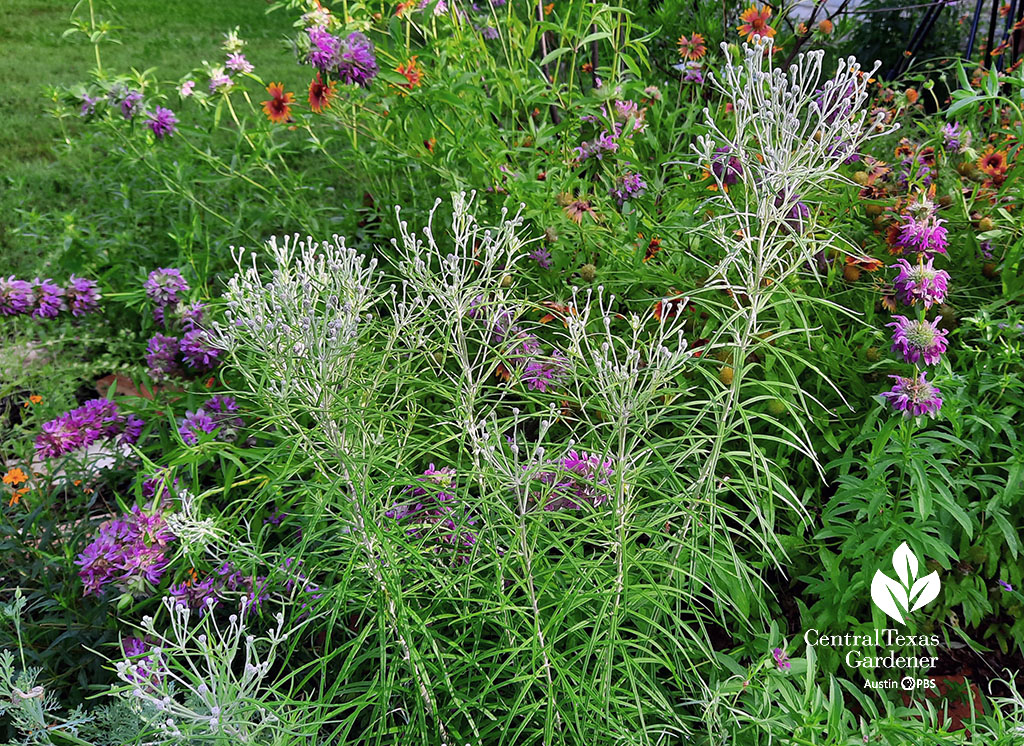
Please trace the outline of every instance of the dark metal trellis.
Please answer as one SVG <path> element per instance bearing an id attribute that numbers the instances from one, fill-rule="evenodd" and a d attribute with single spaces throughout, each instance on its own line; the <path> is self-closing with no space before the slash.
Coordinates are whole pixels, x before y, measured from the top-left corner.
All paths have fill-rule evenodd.
<path id="1" fill-rule="evenodd" d="M 893 80 L 906 72 L 920 48 L 931 32 L 943 9 L 952 3 L 947 0 L 937 0 L 927 6 L 920 22 L 912 35 L 902 58 L 893 69 L 889 71 L 887 78 Z M 1010 66 L 1016 62 L 1021 51 L 1022 32 L 1019 28 L 1024 17 L 1024 0 L 1010 0 L 1004 27 L 1000 36 L 999 46 L 1006 45 L 1003 53 L 996 58 L 996 68 L 1002 70 L 1007 64 L 1008 57 Z M 982 69 L 988 69 L 993 59 L 993 52 L 996 48 L 996 35 L 999 25 L 999 9 L 1008 4 L 1000 0 L 990 0 L 991 6 L 984 57 L 982 64 Z M 976 0 L 964 57 L 969 60 L 974 52 L 981 18 L 986 0 Z"/>

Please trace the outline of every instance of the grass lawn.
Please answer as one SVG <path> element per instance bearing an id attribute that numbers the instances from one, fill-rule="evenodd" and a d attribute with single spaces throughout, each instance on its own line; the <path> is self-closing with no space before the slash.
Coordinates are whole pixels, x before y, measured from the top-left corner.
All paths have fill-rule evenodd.
<path id="1" fill-rule="evenodd" d="M 79 33 L 62 39 L 73 6 L 40 0 L 5 0 L 0 5 L 0 25 L 6 32 L 0 60 L 0 74 L 6 83 L 0 95 L 0 239 L 1 275 L 45 273 L 46 260 L 74 234 L 77 224 L 112 196 L 87 194 L 83 174 L 89 169 L 103 166 L 96 153 L 69 151 L 62 144 L 60 123 L 49 113 L 54 104 L 46 88 L 88 82 L 96 70 L 94 47 Z M 241 37 L 249 42 L 245 52 L 264 80 L 297 78 L 297 68 L 281 49 L 282 37 L 290 29 L 285 14 L 266 15 L 268 4 L 262 0 L 177 0 L 171 3 L 148 0 L 125 0 L 114 5 L 96 0 L 95 14 L 119 27 L 110 36 L 121 43 L 106 43 L 100 48 L 104 75 L 112 76 L 155 67 L 159 79 L 177 80 L 206 60 L 220 63 L 222 34 L 237 25 Z M 89 6 L 84 0 L 74 11 L 82 18 L 88 18 Z"/>

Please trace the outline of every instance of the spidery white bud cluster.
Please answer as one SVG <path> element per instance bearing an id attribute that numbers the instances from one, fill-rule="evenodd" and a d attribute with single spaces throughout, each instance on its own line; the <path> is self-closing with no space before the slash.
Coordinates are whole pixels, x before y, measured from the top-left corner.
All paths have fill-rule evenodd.
<path id="1" fill-rule="evenodd" d="M 151 646 L 146 652 L 117 662 L 115 668 L 118 678 L 126 684 L 120 694 L 138 702 L 140 716 L 149 719 L 161 743 L 180 743 L 182 739 L 201 738 L 216 734 L 227 737 L 238 743 L 257 743 L 279 720 L 275 712 L 284 698 L 268 679 L 280 646 L 290 635 L 284 631 L 284 616 L 279 612 L 274 618 L 276 624 L 262 638 L 247 633 L 246 620 L 250 602 L 243 598 L 237 614 L 230 615 L 225 626 L 212 612 L 199 615 L 170 596 L 162 601 L 169 619 L 158 621 L 152 616 L 144 617 L 140 632 Z"/>

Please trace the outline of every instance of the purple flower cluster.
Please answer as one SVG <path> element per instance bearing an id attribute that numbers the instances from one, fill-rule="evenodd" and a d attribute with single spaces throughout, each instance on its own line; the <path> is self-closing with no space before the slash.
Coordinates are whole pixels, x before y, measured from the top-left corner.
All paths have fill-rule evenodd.
<path id="1" fill-rule="evenodd" d="M 512 315 L 509 311 L 500 309 L 490 313 L 486 307 L 484 296 L 477 297 L 467 315 L 471 318 L 478 319 L 485 323 L 495 345 L 511 345 L 511 350 L 506 346 L 509 364 L 520 372 L 523 381 L 529 389 L 544 393 L 563 384 L 569 375 L 569 361 L 558 349 L 554 350 L 550 356 L 544 355 L 540 341 L 537 337 L 514 324 Z"/>
<path id="2" fill-rule="evenodd" d="M 792 665 L 786 652 L 780 648 L 774 648 L 772 652 L 773 658 L 779 670 L 788 671 L 791 669 Z"/>
<path id="3" fill-rule="evenodd" d="M 531 252 L 528 256 L 536 262 L 542 269 L 550 269 L 552 257 L 550 251 L 543 247 L 538 247 Z"/>
<path id="4" fill-rule="evenodd" d="M 947 289 L 949 274 L 933 268 L 933 259 L 924 260 L 924 253 L 919 253 L 917 266 L 911 265 L 904 259 L 899 259 L 893 267 L 900 270 L 894 282 L 897 298 L 910 307 L 921 301 L 923 306 L 916 320 L 898 314 L 889 326 L 894 328 L 892 350 L 901 354 L 905 361 L 916 366 L 937 364 L 947 349 L 947 330 L 939 329 L 937 319 L 929 321 L 924 317 L 925 310 L 934 304 L 943 302 Z M 907 418 L 921 415 L 936 416 L 942 405 L 940 391 L 928 381 L 924 370 L 918 370 L 911 376 L 890 376 L 895 382 L 891 390 L 882 394 L 895 410 L 902 412 Z"/>
<path id="5" fill-rule="evenodd" d="M 945 150 L 949 153 L 956 153 L 969 145 L 971 139 L 969 130 L 964 130 L 959 122 L 952 122 L 943 126 L 941 132 Z"/>
<path id="6" fill-rule="evenodd" d="M 464 563 L 469 561 L 467 554 L 462 548 L 474 547 L 478 536 L 467 527 L 476 524 L 475 520 L 466 515 L 464 510 L 460 510 L 455 493 L 456 485 L 456 473 L 450 466 L 437 469 L 432 462 L 429 467 L 417 481 L 421 486 L 409 486 L 403 492 L 403 502 L 394 505 L 385 512 L 385 516 L 407 526 L 406 534 L 419 539 L 429 538 L 436 542 L 434 552 L 454 550 Z"/>
<path id="7" fill-rule="evenodd" d="M 907 362 L 917 364 L 920 359 L 927 365 L 936 365 L 946 351 L 948 331 L 937 328 L 938 320 L 912 320 L 897 314 L 895 321 L 887 325 L 894 328 L 894 338 L 892 350 L 901 353 Z"/>
<path id="8" fill-rule="evenodd" d="M 127 120 L 132 120 L 139 111 L 143 97 L 141 92 L 133 89 L 126 92 L 118 104 L 123 117 Z"/>
<path id="9" fill-rule="evenodd" d="M 146 124 L 158 139 L 162 139 L 167 136 L 171 135 L 176 131 L 176 127 L 178 120 L 172 111 L 164 107 L 158 106 L 151 112 L 146 112 L 147 119 Z"/>
<path id="10" fill-rule="evenodd" d="M 148 277 L 144 284 L 144 289 L 148 298 L 154 303 L 154 317 L 157 323 L 165 324 L 165 311 L 170 308 L 175 308 L 182 299 L 182 295 L 191 289 L 179 270 L 174 268 L 159 268 L 149 273 Z"/>
<path id="11" fill-rule="evenodd" d="M 921 371 L 910 377 L 890 376 L 896 382 L 891 390 L 881 395 L 888 400 L 895 410 L 903 412 L 906 417 L 925 415 L 935 417 L 942 405 L 940 391 L 926 380 L 925 372 Z"/>
<path id="12" fill-rule="evenodd" d="M 166 381 L 168 378 L 180 375 L 181 369 L 177 362 L 180 350 L 179 340 L 174 337 L 157 333 L 149 340 L 147 346 L 146 362 L 149 376 L 156 382 Z"/>
<path id="13" fill-rule="evenodd" d="M 645 108 L 640 108 L 636 102 L 627 100 L 616 100 L 611 108 L 604 111 L 613 124 L 611 130 L 604 129 L 591 141 L 584 140 L 580 145 L 575 147 L 575 161 L 578 165 L 591 158 L 602 160 L 604 155 L 617 152 L 620 146 L 620 141 L 646 129 Z M 584 122 L 598 122 L 598 117 L 588 115 L 580 119 Z"/>
<path id="14" fill-rule="evenodd" d="M 897 296 L 901 302 L 907 305 L 914 305 L 917 301 L 921 301 L 926 309 L 935 304 L 941 304 L 947 292 L 950 276 L 946 271 L 934 268 L 933 259 L 929 258 L 926 262 L 922 259 L 915 265 L 911 265 L 906 259 L 900 258 L 893 267 L 900 270 L 894 281 Z"/>
<path id="15" fill-rule="evenodd" d="M 80 567 L 79 575 L 83 583 L 85 594 L 102 595 L 108 586 L 132 595 L 146 592 L 148 584 L 155 584 L 160 581 L 170 561 L 166 554 L 168 544 L 175 539 L 159 511 L 151 515 L 146 514 L 136 505 L 128 514 L 106 521 L 100 525 L 97 535 L 74 562 Z"/>
<path id="16" fill-rule="evenodd" d="M 681 66 L 683 74 L 682 78 L 683 82 L 695 83 L 702 86 L 704 82 L 703 73 L 703 69 L 701 63 L 697 61 L 687 61 Z"/>
<path id="17" fill-rule="evenodd" d="M 58 417 L 43 424 L 41 430 L 35 441 L 35 449 L 41 458 L 55 458 L 89 446 L 100 439 L 118 436 L 118 444 L 133 445 L 140 437 L 144 422 L 135 415 L 121 415 L 116 403 L 101 397 L 87 402 L 82 406 L 64 413 Z"/>
<path id="18" fill-rule="evenodd" d="M 947 229 L 942 225 L 945 221 L 930 212 L 917 216 L 910 214 L 903 215 L 896 244 L 906 253 L 920 253 L 929 258 L 939 253 L 945 254 L 947 250 Z"/>
<path id="19" fill-rule="evenodd" d="M 67 288 L 62 288 L 50 279 L 42 279 L 36 278 L 30 282 L 10 276 L 6 279 L 0 277 L 0 316 L 29 315 L 35 318 L 55 318 L 63 311 L 70 311 L 74 317 L 79 317 L 97 310 L 100 296 L 96 282 L 71 275 Z"/>
<path id="20" fill-rule="evenodd" d="M 185 307 L 182 316 L 182 326 L 187 330 L 181 338 L 158 333 L 148 340 L 146 362 L 149 375 L 156 382 L 165 381 L 172 377 L 182 376 L 187 369 L 199 372 L 208 371 L 217 365 L 221 351 L 210 344 L 208 332 L 195 326 L 202 319 L 202 308 L 196 310 L 196 306 Z"/>
<path id="21" fill-rule="evenodd" d="M 569 450 L 561 459 L 550 462 L 551 469 L 540 472 L 537 477 L 538 481 L 547 486 L 545 500 L 543 495 L 537 495 L 538 500 L 543 500 L 544 511 L 581 509 L 584 504 L 597 507 L 609 500 L 610 480 L 614 472 L 614 462 L 610 459 L 603 459 L 597 454 L 584 451 Z"/>
<path id="22" fill-rule="evenodd" d="M 378 67 L 372 42 L 361 32 L 353 32 L 343 39 L 333 35 L 320 26 L 311 26 L 307 31 L 310 48 L 307 60 L 311 66 L 319 70 L 326 76 L 332 72 L 343 83 L 368 87 L 378 73 Z"/>
<path id="23" fill-rule="evenodd" d="M 150 640 L 134 636 L 122 640 L 122 651 L 125 658 L 130 659 L 127 670 L 130 680 L 136 683 L 148 682 L 153 683 L 158 683 L 165 672 L 154 666 L 153 659 L 147 655 L 152 651 L 152 645 Z"/>
<path id="24" fill-rule="evenodd" d="M 647 185 L 639 173 L 632 172 L 628 172 L 616 179 L 616 184 L 610 191 L 611 196 L 614 198 L 620 207 L 628 200 L 637 198 L 646 193 Z"/>
<path id="25" fill-rule="evenodd" d="M 229 594 L 243 593 L 248 601 L 244 608 L 248 610 L 259 606 L 269 595 L 269 582 L 266 576 L 246 576 L 229 563 L 224 563 L 212 574 L 208 574 L 202 581 L 195 575 L 186 581 L 170 586 L 169 592 L 179 606 L 187 606 L 204 614 L 211 610 Z"/>
<path id="26" fill-rule="evenodd" d="M 743 176 L 744 171 L 738 158 L 731 154 L 730 146 L 723 146 L 716 149 L 711 162 L 711 172 L 717 180 L 727 187 L 735 185 Z"/>
<path id="27" fill-rule="evenodd" d="M 217 433 L 220 440 L 229 440 L 244 423 L 241 417 L 237 416 L 238 406 L 233 397 L 219 395 L 210 398 L 205 404 L 194 411 L 187 411 L 186 415 L 179 424 L 178 432 L 186 445 L 195 445 L 203 435 Z"/>

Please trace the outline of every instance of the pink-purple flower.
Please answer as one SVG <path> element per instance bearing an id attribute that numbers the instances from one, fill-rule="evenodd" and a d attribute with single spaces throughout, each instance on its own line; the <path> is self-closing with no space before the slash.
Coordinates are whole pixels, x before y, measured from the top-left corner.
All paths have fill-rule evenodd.
<path id="1" fill-rule="evenodd" d="M 79 575 L 85 588 L 85 595 L 102 595 L 108 586 L 132 595 L 144 592 L 149 584 L 159 583 L 170 561 L 166 554 L 168 544 L 175 539 L 161 513 L 147 514 L 135 505 L 130 512 L 101 524 L 95 538 L 78 556 L 75 562 L 80 568 Z"/>
<path id="2" fill-rule="evenodd" d="M 5 279 L 0 276 L 0 315 L 7 316 L 26 314 L 30 312 L 34 305 L 35 299 L 31 283 L 27 281 L 18 279 L 13 275 Z"/>
<path id="3" fill-rule="evenodd" d="M 640 197 L 646 193 L 647 185 L 640 174 L 635 172 L 627 172 L 617 179 L 615 185 L 609 192 L 621 208 L 626 201 Z"/>
<path id="4" fill-rule="evenodd" d="M 915 265 L 911 265 L 906 259 L 899 258 L 893 266 L 900 270 L 894 282 L 897 297 L 906 305 L 912 305 L 919 301 L 923 303 L 925 308 L 942 303 L 945 298 L 948 288 L 949 274 L 943 270 L 936 270 L 933 266 L 933 260 L 930 258 Z"/>
<path id="5" fill-rule="evenodd" d="M 242 52 L 234 52 L 229 54 L 225 63 L 225 67 L 232 72 L 241 73 L 251 73 L 254 68 Z"/>
<path id="6" fill-rule="evenodd" d="M 167 136 L 171 135 L 177 130 L 176 125 L 178 120 L 172 111 L 167 108 L 158 106 L 151 112 L 146 113 L 147 118 L 146 125 L 158 139 L 162 139 Z"/>
<path id="7" fill-rule="evenodd" d="M 543 501 L 544 510 L 579 510 L 585 505 L 596 507 L 604 503 L 609 499 L 611 488 L 610 481 L 614 473 L 614 462 L 609 458 L 603 458 L 595 453 L 571 449 L 562 458 L 549 462 L 549 468 L 537 474 L 537 480 L 548 487 L 543 493 L 537 495 L 537 499 Z"/>
<path id="8" fill-rule="evenodd" d="M 940 410 L 942 403 L 940 392 L 937 388 L 927 381 L 925 373 L 921 371 L 911 377 L 889 376 L 896 381 L 891 390 L 882 394 L 894 409 L 903 413 L 906 418 L 923 415 L 934 418 Z"/>
<path id="9" fill-rule="evenodd" d="M 896 244 L 907 253 L 923 253 L 927 258 L 939 253 L 945 254 L 947 250 L 947 230 L 943 224 L 944 220 L 931 214 L 916 216 L 908 214 L 902 216 L 902 222 Z"/>
<path id="10" fill-rule="evenodd" d="M 58 417 L 43 424 L 35 442 L 37 452 L 41 458 L 55 458 L 88 446 L 100 439 L 118 436 L 118 443 L 130 445 L 138 441 L 144 422 L 133 415 L 122 416 L 116 403 L 102 398 L 86 401 L 82 406 L 64 413 Z"/>
<path id="11" fill-rule="evenodd" d="M 947 348 L 947 338 L 948 330 L 938 328 L 938 319 L 932 321 L 911 319 L 898 314 L 888 326 L 894 327 L 892 351 L 901 353 L 907 362 L 916 364 L 920 359 L 928 366 L 938 363 Z"/>
<path id="12" fill-rule="evenodd" d="M 100 297 L 97 284 L 93 281 L 86 278 L 77 277 L 72 274 L 69 279 L 68 286 L 65 290 L 65 298 L 73 316 L 79 317 L 97 310 Z"/>
<path id="13" fill-rule="evenodd" d="M 772 652 L 773 658 L 778 669 L 782 671 L 789 671 L 792 665 L 786 652 L 780 648 L 774 648 Z"/>

